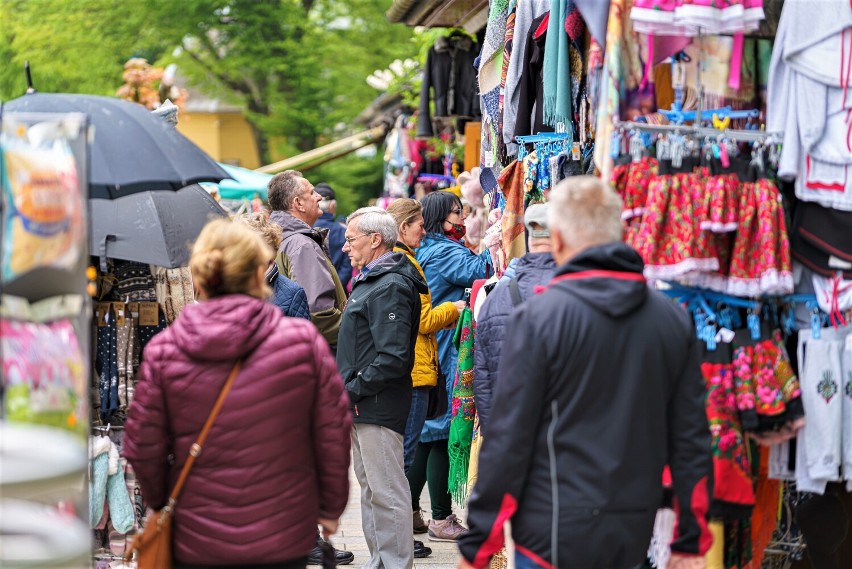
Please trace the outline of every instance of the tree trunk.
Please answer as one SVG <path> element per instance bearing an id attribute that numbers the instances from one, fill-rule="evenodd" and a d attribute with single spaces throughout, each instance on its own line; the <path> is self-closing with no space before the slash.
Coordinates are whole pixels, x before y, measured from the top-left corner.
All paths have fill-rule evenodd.
<path id="1" fill-rule="evenodd" d="M 247 119 L 251 128 L 256 144 L 261 165 L 266 165 L 271 163 L 269 151 L 269 143 L 266 134 L 252 121 Z"/>

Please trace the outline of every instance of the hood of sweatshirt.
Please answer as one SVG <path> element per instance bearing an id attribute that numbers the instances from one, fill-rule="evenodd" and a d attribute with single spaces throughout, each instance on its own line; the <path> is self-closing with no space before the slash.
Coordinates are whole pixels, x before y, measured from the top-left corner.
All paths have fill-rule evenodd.
<path id="1" fill-rule="evenodd" d="M 617 319 L 633 312 L 643 305 L 648 296 L 648 286 L 643 276 L 644 263 L 638 253 L 632 248 L 620 241 L 584 250 L 557 269 L 549 287 L 569 292 L 601 312 Z"/>

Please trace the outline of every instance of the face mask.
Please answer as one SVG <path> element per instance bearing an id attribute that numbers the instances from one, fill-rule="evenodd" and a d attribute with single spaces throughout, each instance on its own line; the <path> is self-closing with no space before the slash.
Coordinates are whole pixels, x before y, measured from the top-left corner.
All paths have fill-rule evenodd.
<path id="1" fill-rule="evenodd" d="M 449 231 L 445 231 L 445 235 L 450 238 L 459 241 L 464 237 L 466 233 L 466 229 L 465 225 L 448 222 L 451 223 L 452 227 Z"/>

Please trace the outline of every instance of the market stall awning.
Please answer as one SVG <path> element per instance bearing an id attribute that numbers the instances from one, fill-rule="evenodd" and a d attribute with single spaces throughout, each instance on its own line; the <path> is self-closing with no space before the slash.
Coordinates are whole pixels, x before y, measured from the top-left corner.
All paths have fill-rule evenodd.
<path id="1" fill-rule="evenodd" d="M 222 180 L 218 185 L 219 194 L 223 199 L 234 200 L 251 199 L 257 194 L 265 201 L 267 198 L 267 186 L 272 175 L 254 171 L 239 167 L 225 164 L 220 164 L 225 171 L 229 174 L 230 178 Z"/>
<path id="2" fill-rule="evenodd" d="M 386 14 L 389 20 L 394 23 L 401 22 L 411 26 L 438 27 L 454 27 L 463 28 L 470 32 L 475 32 L 484 27 L 486 23 L 489 5 L 488 0 L 395 0 Z"/>

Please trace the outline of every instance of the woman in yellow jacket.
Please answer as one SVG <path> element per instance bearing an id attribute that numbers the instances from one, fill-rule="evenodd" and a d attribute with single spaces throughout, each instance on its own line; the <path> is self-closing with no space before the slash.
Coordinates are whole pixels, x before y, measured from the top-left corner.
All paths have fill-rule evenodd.
<path id="1" fill-rule="evenodd" d="M 426 420 L 429 391 L 437 385 L 439 370 L 438 348 L 435 331 L 454 326 L 465 305 L 464 301 L 446 302 L 433 307 L 431 293 L 421 294 L 421 314 L 418 337 L 416 342 L 414 367 L 412 372 L 413 392 L 411 407 L 404 436 L 404 465 L 406 473 L 414 460 L 415 453 L 422 429 Z M 420 246 L 421 239 L 426 235 L 421 204 L 412 198 L 395 199 L 386 210 L 393 215 L 398 227 L 398 236 L 395 251 L 404 253 L 423 276 L 423 270 L 415 258 L 414 250 Z M 417 507 L 414 512 L 414 523 L 415 533 L 426 533 L 426 526 Z"/>

